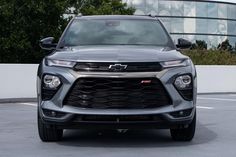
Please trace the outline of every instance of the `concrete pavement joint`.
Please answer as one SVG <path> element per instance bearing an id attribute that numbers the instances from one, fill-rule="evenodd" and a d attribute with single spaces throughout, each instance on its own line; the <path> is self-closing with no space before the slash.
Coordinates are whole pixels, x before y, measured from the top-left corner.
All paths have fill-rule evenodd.
<path id="1" fill-rule="evenodd" d="M 222 101 L 229 101 L 236 102 L 236 99 L 229 99 L 219 98 L 205 97 L 199 97 L 196 99 L 209 100 Z"/>

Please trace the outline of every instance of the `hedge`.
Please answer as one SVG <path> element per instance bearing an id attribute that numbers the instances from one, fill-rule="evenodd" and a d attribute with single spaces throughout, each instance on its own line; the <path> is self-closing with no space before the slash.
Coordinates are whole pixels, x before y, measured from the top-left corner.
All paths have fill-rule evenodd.
<path id="1" fill-rule="evenodd" d="M 236 53 L 234 52 L 225 51 L 217 50 L 183 50 L 182 53 L 190 57 L 195 65 L 236 65 Z"/>

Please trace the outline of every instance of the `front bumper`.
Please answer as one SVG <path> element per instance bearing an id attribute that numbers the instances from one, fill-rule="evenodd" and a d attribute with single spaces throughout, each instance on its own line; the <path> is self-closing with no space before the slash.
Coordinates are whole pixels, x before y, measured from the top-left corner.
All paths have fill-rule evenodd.
<path id="1" fill-rule="evenodd" d="M 95 128 L 100 127 L 108 127 L 115 128 L 113 127 L 124 128 L 137 127 L 160 128 L 170 128 L 191 123 L 196 109 L 196 95 L 197 91 L 196 86 L 196 75 L 195 70 L 192 66 L 166 69 L 160 72 L 144 72 L 122 73 L 110 73 L 101 73 L 83 72 L 79 73 L 69 69 L 65 68 L 41 66 L 39 70 L 38 77 L 38 101 L 39 113 L 45 123 L 54 124 L 65 128 L 76 127 L 91 127 Z M 159 79 L 163 84 L 170 96 L 172 100 L 173 104 L 156 108 L 146 109 L 97 109 L 81 108 L 70 106 L 63 105 L 63 101 L 66 95 L 75 81 L 81 77 L 104 77 L 123 78 L 146 77 L 154 77 Z M 41 82 L 42 76 L 46 73 L 56 75 L 60 77 L 63 83 L 58 92 L 54 96 L 51 100 L 47 101 L 41 101 Z M 184 100 L 183 98 L 172 84 L 176 76 L 182 75 L 187 73 L 192 74 L 193 80 L 193 100 L 191 101 Z M 82 117 L 84 116 L 107 116 L 112 117 L 116 120 L 110 121 L 99 121 L 99 119 L 90 121 L 82 120 L 78 121 L 78 117 Z M 120 121 L 121 116 L 141 116 L 158 117 L 158 120 L 155 119 L 142 121 L 133 119 L 130 120 Z M 172 113 L 176 113 L 188 110 L 192 110 L 189 114 L 185 116 L 173 116 Z M 44 114 L 44 110 L 51 112 L 52 110 L 56 113 L 61 113 L 61 116 L 57 117 Z"/>
<path id="2" fill-rule="evenodd" d="M 130 115 L 132 114 L 123 115 L 123 113 L 118 115 L 107 115 L 101 114 L 103 115 L 96 114 L 92 115 L 84 114 L 74 114 L 70 113 L 58 112 L 53 111 L 54 114 L 58 114 L 62 117 L 53 117 L 45 114 L 45 110 L 41 111 L 41 117 L 44 123 L 56 125 L 60 128 L 68 129 L 81 128 L 86 128 L 95 129 L 99 128 L 114 129 L 122 129 L 143 128 L 141 129 L 148 128 L 156 128 L 160 129 L 175 128 L 184 127 L 191 123 L 194 117 L 196 108 L 191 108 L 193 109 L 183 110 L 186 114 L 181 116 L 179 111 L 175 112 L 158 114 L 142 114 Z M 46 110 L 49 114 L 50 110 Z"/>

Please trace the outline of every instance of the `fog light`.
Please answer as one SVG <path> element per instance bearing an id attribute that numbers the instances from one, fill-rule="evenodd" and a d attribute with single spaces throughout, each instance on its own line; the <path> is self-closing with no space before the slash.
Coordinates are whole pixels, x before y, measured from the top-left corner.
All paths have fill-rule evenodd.
<path id="1" fill-rule="evenodd" d="M 180 90 L 182 90 L 187 89 L 191 87 L 192 80 L 190 75 L 183 75 L 178 77 L 177 77 L 174 83 L 177 89 L 178 88 Z"/>
<path id="2" fill-rule="evenodd" d="M 46 88 L 49 88 L 53 89 L 57 88 L 61 83 L 60 79 L 59 78 L 59 77 L 51 75 L 45 75 L 43 81 Z"/>

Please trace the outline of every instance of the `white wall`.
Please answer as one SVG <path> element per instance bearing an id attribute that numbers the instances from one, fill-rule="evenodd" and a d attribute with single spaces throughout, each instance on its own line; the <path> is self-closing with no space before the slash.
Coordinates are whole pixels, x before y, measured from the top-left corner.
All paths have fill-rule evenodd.
<path id="1" fill-rule="evenodd" d="M 217 66 L 197 66 L 198 82 L 198 91 L 199 93 L 203 93 L 228 92 L 232 92 L 236 93 L 236 66 L 219 66 L 215 65 Z"/>
<path id="2" fill-rule="evenodd" d="M 36 81 L 37 69 L 38 65 L 34 64 L 0 64 L 0 99 L 11 98 L 36 98 Z M 236 92 L 236 66 L 197 66 L 198 80 L 198 93 L 205 93 L 226 92 Z"/>
<path id="3" fill-rule="evenodd" d="M 37 69 L 38 65 L 36 64 L 0 64 L 0 99 L 7 98 L 31 98 L 36 97 L 36 81 Z"/>

